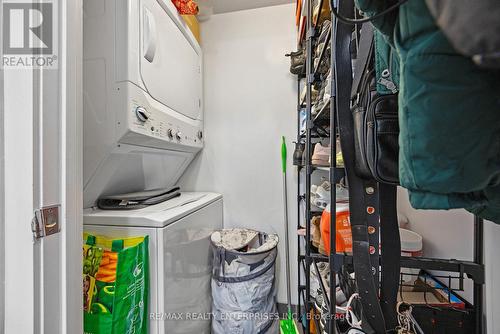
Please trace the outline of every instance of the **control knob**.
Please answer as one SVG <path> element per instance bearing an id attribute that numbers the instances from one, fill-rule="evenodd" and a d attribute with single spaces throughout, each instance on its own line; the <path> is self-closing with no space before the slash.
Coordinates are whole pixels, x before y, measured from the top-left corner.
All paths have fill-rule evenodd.
<path id="1" fill-rule="evenodd" d="M 148 117 L 146 113 L 146 109 L 144 107 L 140 107 L 140 106 L 135 109 L 135 113 L 138 120 L 143 123 L 147 121 L 148 119 Z"/>

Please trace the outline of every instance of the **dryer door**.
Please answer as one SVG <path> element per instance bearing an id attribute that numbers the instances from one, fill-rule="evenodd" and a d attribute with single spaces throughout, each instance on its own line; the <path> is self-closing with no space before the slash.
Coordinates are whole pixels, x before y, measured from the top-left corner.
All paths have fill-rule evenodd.
<path id="1" fill-rule="evenodd" d="M 174 110 L 192 119 L 202 119 L 202 98 L 201 49 L 191 38 L 184 25 L 178 18 L 178 14 L 170 11 L 168 4 L 163 6 L 156 0 L 143 0 L 140 12 L 141 43 L 140 48 L 140 58 L 141 74 L 144 85 L 152 97 Z M 170 2 L 171 7 L 176 10 Z M 175 21 L 171 16 L 176 17 Z"/>

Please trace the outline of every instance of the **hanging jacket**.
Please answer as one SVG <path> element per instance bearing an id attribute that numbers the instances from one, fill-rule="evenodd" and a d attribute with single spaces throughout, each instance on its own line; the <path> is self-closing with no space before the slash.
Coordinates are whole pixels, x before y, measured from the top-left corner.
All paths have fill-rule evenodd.
<path id="1" fill-rule="evenodd" d="M 411 205 L 418 209 L 442 209 L 465 208 L 484 218 L 500 223 L 500 71 L 480 69 L 468 58 L 455 51 L 443 33 L 436 25 L 426 5 L 424 0 L 409 0 L 398 9 L 376 20 L 374 24 L 384 36 L 386 42 L 394 48 L 399 64 L 399 79 L 391 73 L 393 80 L 399 80 L 399 115 L 400 131 L 399 174 L 401 185 L 409 190 Z M 378 13 L 395 1 L 373 0 L 356 0 L 358 8 L 369 16 Z"/>
<path id="2" fill-rule="evenodd" d="M 474 62 L 480 66 L 492 68 L 500 68 L 500 6 L 498 0 L 426 0 L 426 3 L 437 24 L 457 51 L 464 55 L 472 58 Z"/>

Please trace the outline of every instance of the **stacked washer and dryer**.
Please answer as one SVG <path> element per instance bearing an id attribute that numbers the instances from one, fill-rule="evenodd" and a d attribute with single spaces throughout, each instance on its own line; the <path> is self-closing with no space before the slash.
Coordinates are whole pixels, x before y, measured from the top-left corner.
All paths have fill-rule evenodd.
<path id="1" fill-rule="evenodd" d="M 203 147 L 202 52 L 198 43 L 170 0 L 85 0 L 84 6 L 84 230 L 88 232 L 115 238 L 146 235 L 150 236 L 150 295 L 149 309 L 150 317 L 149 332 L 161 334 L 188 333 L 210 333 L 210 319 L 199 316 L 208 314 L 211 309 L 210 282 L 211 264 L 209 235 L 215 230 L 222 228 L 222 196 L 214 193 L 181 193 L 180 197 L 142 209 L 109 211 L 95 208 L 97 199 L 103 196 L 174 186 L 195 156 Z"/>

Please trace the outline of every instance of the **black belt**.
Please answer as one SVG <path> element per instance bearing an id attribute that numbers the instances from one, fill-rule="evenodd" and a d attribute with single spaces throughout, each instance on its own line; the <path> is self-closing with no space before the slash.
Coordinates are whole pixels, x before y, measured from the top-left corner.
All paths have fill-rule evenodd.
<path id="1" fill-rule="evenodd" d="M 355 165 L 354 126 L 350 108 L 352 77 L 351 56 L 350 49 L 352 26 L 336 21 L 334 59 L 336 94 L 336 105 L 343 157 L 349 184 L 350 204 L 350 219 L 352 228 L 353 244 L 353 259 L 355 276 L 363 312 L 363 328 L 368 333 L 386 333 L 395 328 L 397 323 L 396 308 L 396 301 L 399 281 L 400 267 L 399 259 L 400 251 L 399 231 L 397 222 L 396 203 L 396 186 L 379 184 L 372 180 L 361 179 L 355 172 Z M 340 0 L 337 11 L 343 16 L 352 17 L 354 6 L 353 0 Z M 379 237 L 382 238 L 381 255 L 379 259 Z M 379 264 L 381 264 L 381 275 L 382 279 L 379 283 Z"/>

